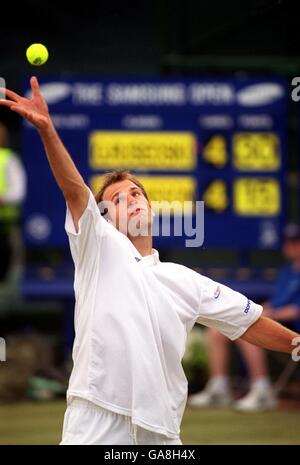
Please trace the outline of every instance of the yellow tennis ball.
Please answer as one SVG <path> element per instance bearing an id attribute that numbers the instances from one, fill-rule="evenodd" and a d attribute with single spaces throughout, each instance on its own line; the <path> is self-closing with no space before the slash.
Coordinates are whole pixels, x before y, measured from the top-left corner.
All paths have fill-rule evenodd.
<path id="1" fill-rule="evenodd" d="M 47 49 L 44 45 L 39 43 L 36 43 L 29 46 L 26 51 L 26 55 L 27 59 L 32 65 L 37 66 L 43 65 L 47 60 L 49 55 Z"/>

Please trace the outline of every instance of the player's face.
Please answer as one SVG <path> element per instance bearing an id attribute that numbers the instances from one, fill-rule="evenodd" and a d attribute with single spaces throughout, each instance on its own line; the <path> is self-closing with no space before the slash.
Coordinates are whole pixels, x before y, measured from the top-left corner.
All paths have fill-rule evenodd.
<path id="1" fill-rule="evenodd" d="M 300 259 L 300 240 L 285 240 L 285 241 L 283 245 L 283 253 L 286 258 L 291 261 L 298 260 Z"/>
<path id="2" fill-rule="evenodd" d="M 110 219 L 116 228 L 127 236 L 147 235 L 152 222 L 152 213 L 151 206 L 140 188 L 130 180 L 124 180 L 111 185 L 104 191 L 103 200 L 107 208 Z"/>

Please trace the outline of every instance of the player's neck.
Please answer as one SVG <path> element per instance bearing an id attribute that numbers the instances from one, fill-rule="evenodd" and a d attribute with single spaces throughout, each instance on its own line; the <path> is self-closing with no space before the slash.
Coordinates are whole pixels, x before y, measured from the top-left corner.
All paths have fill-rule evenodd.
<path id="1" fill-rule="evenodd" d="M 152 236 L 150 235 L 148 236 L 129 237 L 129 238 L 133 244 L 140 254 L 141 256 L 145 256 L 153 254 L 152 253 Z"/>

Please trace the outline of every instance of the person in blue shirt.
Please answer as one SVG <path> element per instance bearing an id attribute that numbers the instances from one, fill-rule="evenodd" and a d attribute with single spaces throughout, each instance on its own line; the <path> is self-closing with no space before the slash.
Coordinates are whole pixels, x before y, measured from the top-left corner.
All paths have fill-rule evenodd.
<path id="1" fill-rule="evenodd" d="M 267 357 L 263 349 L 243 341 L 236 341 L 238 347 L 245 362 L 250 380 L 250 389 L 247 395 L 237 401 L 233 401 L 230 388 L 229 374 L 229 363 L 230 359 L 229 340 L 215 329 L 208 329 L 209 362 L 211 375 L 209 381 L 202 392 L 189 396 L 189 406 L 201 408 L 212 406 L 230 406 L 239 411 L 250 411 L 269 410 L 277 407 L 277 400 L 270 380 Z M 290 224 L 284 229 L 282 251 L 287 263 L 280 271 L 273 296 L 263 306 L 264 310 L 263 315 L 271 318 L 283 324 L 296 332 L 300 332 L 300 225 Z"/>
<path id="2" fill-rule="evenodd" d="M 288 262 L 281 270 L 279 274 L 274 294 L 270 300 L 264 306 L 264 315 L 269 317 L 284 324 L 291 329 L 298 331 L 300 330 L 300 226 L 294 224 L 290 224 L 285 228 L 283 248 L 283 253 Z"/>

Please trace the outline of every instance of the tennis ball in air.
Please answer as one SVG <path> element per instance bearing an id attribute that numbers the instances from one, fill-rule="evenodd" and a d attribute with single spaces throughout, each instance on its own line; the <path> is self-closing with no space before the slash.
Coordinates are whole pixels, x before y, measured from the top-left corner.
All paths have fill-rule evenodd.
<path id="1" fill-rule="evenodd" d="M 32 65 L 39 66 L 45 64 L 49 56 L 47 48 L 44 45 L 39 43 L 36 43 L 29 46 L 26 51 L 26 55 L 27 59 Z"/>

